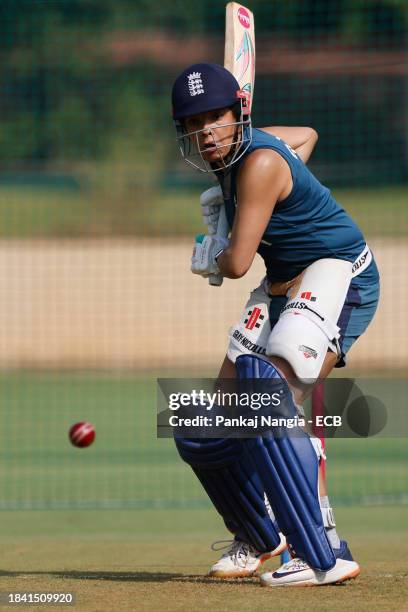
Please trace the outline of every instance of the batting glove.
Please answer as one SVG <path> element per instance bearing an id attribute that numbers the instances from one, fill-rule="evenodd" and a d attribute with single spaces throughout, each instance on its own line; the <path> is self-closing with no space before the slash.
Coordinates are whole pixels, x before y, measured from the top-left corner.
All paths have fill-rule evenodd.
<path id="1" fill-rule="evenodd" d="M 215 235 L 211 236 L 201 234 L 196 237 L 191 263 L 191 270 L 194 274 L 198 274 L 206 278 L 210 275 L 215 274 L 219 274 L 219 269 L 215 258 L 219 256 L 223 250 L 227 248 L 229 243 L 228 239 Z"/>
<path id="2" fill-rule="evenodd" d="M 216 234 L 220 210 L 220 206 L 224 204 L 223 194 L 220 186 L 214 186 L 201 193 L 200 200 L 203 221 L 208 227 L 208 234 L 212 235 Z"/>

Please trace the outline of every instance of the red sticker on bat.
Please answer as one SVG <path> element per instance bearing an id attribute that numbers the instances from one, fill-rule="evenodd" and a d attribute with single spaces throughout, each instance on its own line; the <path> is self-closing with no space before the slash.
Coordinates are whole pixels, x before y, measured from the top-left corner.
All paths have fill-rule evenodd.
<path id="1" fill-rule="evenodd" d="M 244 7 L 240 7 L 238 11 L 238 17 L 239 21 L 243 27 L 248 28 L 250 28 L 251 23 L 250 22 L 250 16 L 248 12 Z"/>

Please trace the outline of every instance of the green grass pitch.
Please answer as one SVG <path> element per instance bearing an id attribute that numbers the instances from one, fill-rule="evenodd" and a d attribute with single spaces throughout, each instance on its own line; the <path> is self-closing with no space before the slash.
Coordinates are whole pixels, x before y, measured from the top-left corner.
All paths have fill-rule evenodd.
<path id="1" fill-rule="evenodd" d="M 73 592 L 76 596 L 76 608 L 92 612 L 124 610 L 144 611 L 158 609 L 169 611 L 204 610 L 222 610 L 267 611 L 274 610 L 339 611 L 404 610 L 408 596 L 408 533 L 404 507 L 383 506 L 372 508 L 339 508 L 336 514 L 340 533 L 348 539 L 352 551 L 362 570 L 360 577 L 344 585 L 304 589 L 261 589 L 257 578 L 224 582 L 206 577 L 206 572 L 218 555 L 209 549 L 213 540 L 228 538 L 219 517 L 211 510 L 140 510 L 18 511 L 1 513 L 0 527 L 2 550 L 0 569 L 0 591 Z M 263 567 L 270 570 L 278 565 L 277 560 L 271 560 Z"/>
<path id="2" fill-rule="evenodd" d="M 256 578 L 224 583 L 204 576 L 218 555 L 209 549 L 212 541 L 228 537 L 220 518 L 211 507 L 189 470 L 178 458 L 171 440 L 157 440 L 156 435 L 156 391 L 154 378 L 104 373 L 19 373 L 2 373 L 0 380 L 0 436 L 1 538 L 0 591 L 73 592 L 77 599 L 76 607 L 87 611 L 146 610 L 235 609 L 253 611 L 306 609 L 311 610 L 401 610 L 407 601 L 408 547 L 405 500 L 407 487 L 406 441 L 402 439 L 376 440 L 341 440 L 330 443 L 328 468 L 330 487 L 340 533 L 349 540 L 353 553 L 362 566 L 362 577 L 343 586 L 273 592 L 260 586 Z M 69 444 L 67 433 L 70 425 L 77 420 L 90 420 L 96 425 L 97 435 L 94 445 L 87 449 L 76 449 Z M 269 561 L 267 567 L 276 567 L 278 561 Z"/>
<path id="3" fill-rule="evenodd" d="M 209 508 L 206 497 L 188 468 L 180 461 L 172 441 L 156 438 L 156 383 L 153 377 L 91 373 L 20 373 L 4 373 L 0 378 L 0 400 L 3 407 L 0 416 L 0 486 L 1 490 L 0 509 L 95 508 Z M 383 439 L 333 440 L 328 442 L 330 491 L 337 504 L 400 502 L 406 500 L 408 451 L 405 438 Z M 73 448 L 68 439 L 68 430 L 73 423 L 83 420 L 92 421 L 97 431 L 95 444 L 85 449 Z"/>
<path id="4" fill-rule="evenodd" d="M 84 190 L 72 191 L 54 188 L 35 187 L 1 186 L 0 191 L 0 237 L 33 238 L 71 237 L 84 239 L 96 236 L 192 236 L 203 228 L 199 203 L 200 188 L 193 190 L 158 190 L 148 196 L 148 202 L 139 202 L 139 192 L 127 193 L 123 201 L 119 198 L 105 198 L 102 194 Z M 334 189 L 333 194 L 341 205 L 350 213 L 367 236 L 394 237 L 406 238 L 408 229 L 407 202 L 407 187 L 403 185 L 372 188 L 350 189 Z"/>

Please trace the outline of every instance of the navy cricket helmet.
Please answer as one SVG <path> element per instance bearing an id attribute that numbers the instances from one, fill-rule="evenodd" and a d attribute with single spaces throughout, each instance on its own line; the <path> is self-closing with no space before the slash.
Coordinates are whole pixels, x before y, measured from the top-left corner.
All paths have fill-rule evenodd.
<path id="1" fill-rule="evenodd" d="M 173 85 L 172 93 L 173 119 L 180 120 L 190 116 L 220 108 L 229 107 L 235 104 L 239 101 L 238 93 L 240 89 L 238 81 L 228 70 L 218 64 L 206 63 L 198 63 L 190 66 L 180 74 Z"/>

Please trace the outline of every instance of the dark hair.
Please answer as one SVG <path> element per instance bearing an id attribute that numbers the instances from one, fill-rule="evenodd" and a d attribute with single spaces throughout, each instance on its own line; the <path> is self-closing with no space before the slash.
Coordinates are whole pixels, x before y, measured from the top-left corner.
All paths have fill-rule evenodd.
<path id="1" fill-rule="evenodd" d="M 230 108 L 234 115 L 235 119 L 237 122 L 240 121 L 241 117 L 241 109 L 242 111 L 241 105 L 241 101 L 239 100 L 233 104 Z"/>

